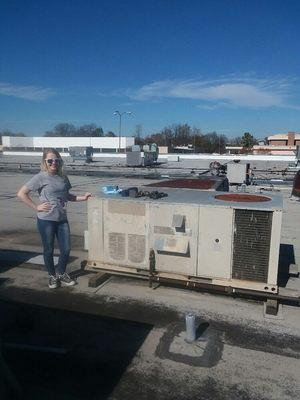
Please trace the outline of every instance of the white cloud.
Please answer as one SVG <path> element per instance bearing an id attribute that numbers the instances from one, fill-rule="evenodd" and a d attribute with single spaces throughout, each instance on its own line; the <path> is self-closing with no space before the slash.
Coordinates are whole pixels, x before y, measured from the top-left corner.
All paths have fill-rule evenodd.
<path id="1" fill-rule="evenodd" d="M 257 108 L 278 107 L 299 108 L 288 102 L 288 95 L 291 85 L 288 80 L 272 80 L 248 78 L 234 78 L 230 78 L 205 81 L 187 80 L 171 80 L 157 81 L 144 86 L 129 94 L 130 97 L 139 101 L 167 98 L 191 99 L 200 101 L 199 107 L 210 109 L 222 107 L 240 107 Z"/>
<path id="2" fill-rule="evenodd" d="M 55 90 L 48 88 L 44 88 L 33 86 L 19 86 L 6 83 L 0 83 L 0 95 L 3 95 L 15 97 L 28 100 L 38 101 L 45 100 L 54 95 L 55 95 Z"/>

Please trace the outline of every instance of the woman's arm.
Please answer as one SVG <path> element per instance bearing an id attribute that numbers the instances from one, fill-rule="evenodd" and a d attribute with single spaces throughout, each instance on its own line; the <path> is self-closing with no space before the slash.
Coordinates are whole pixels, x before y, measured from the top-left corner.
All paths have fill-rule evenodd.
<path id="1" fill-rule="evenodd" d="M 74 202 L 87 201 L 90 196 L 91 198 L 92 194 L 87 192 L 87 194 L 86 192 L 83 196 L 79 196 L 69 193 L 68 196 L 68 200 L 72 202 Z"/>
<path id="2" fill-rule="evenodd" d="M 39 204 L 38 205 L 34 203 L 30 196 L 29 195 L 30 191 L 25 185 L 21 187 L 17 194 L 18 198 L 19 198 L 27 205 L 36 211 L 48 211 L 52 208 L 50 204 L 51 203 L 46 202 Z"/>

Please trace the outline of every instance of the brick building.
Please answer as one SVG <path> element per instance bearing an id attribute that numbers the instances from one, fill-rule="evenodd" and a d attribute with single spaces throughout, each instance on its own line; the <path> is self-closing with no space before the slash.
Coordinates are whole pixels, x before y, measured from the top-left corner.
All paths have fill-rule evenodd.
<path id="1" fill-rule="evenodd" d="M 290 132 L 286 133 L 288 134 L 278 134 L 272 135 L 268 137 L 268 145 L 273 146 L 295 146 L 300 145 L 300 133 Z"/>

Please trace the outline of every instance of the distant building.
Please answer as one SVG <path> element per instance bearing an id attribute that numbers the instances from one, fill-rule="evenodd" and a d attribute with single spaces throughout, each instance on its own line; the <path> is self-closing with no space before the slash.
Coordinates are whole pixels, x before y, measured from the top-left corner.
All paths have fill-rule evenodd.
<path id="1" fill-rule="evenodd" d="M 158 146 L 159 152 L 159 154 L 168 154 L 168 146 Z"/>
<path id="2" fill-rule="evenodd" d="M 258 139 L 258 144 L 259 146 L 263 146 L 267 143 L 265 143 L 265 139 Z"/>
<path id="3" fill-rule="evenodd" d="M 300 147 L 300 133 L 290 132 L 284 134 L 278 134 L 272 135 L 267 138 L 267 143 L 263 140 L 258 140 L 258 145 L 254 145 L 251 150 L 249 148 L 248 153 L 252 152 L 251 153 L 255 155 L 263 154 L 268 155 L 295 155 L 296 150 L 298 145 Z M 227 153 L 232 154 L 239 154 L 243 153 L 243 147 L 239 146 L 226 146 Z"/>
<path id="4" fill-rule="evenodd" d="M 243 149 L 243 146 L 238 146 L 226 145 L 225 148 L 227 154 L 241 154 Z"/>
<path id="5" fill-rule="evenodd" d="M 122 151 L 131 146 L 134 145 L 134 137 L 60 137 L 17 137 L 3 136 L 2 139 L 3 151 L 8 151 L 21 152 L 25 151 L 36 152 L 42 152 L 44 148 L 50 148 L 48 147 L 56 148 L 58 151 L 67 153 L 70 147 L 77 147 L 92 146 L 94 149 L 94 153 L 102 153 L 116 152 L 120 149 Z"/>
<path id="6" fill-rule="evenodd" d="M 173 147 L 173 151 L 177 153 L 189 153 L 194 152 L 194 148 L 192 144 L 187 144 L 189 145 L 181 146 L 175 146 Z"/>
<path id="7" fill-rule="evenodd" d="M 252 151 L 254 155 L 260 154 L 275 155 L 295 155 L 296 147 L 296 146 L 276 145 L 264 145 L 260 146 L 258 145 L 254 145 Z"/>
<path id="8" fill-rule="evenodd" d="M 257 154 L 261 153 L 265 154 L 284 155 L 294 155 L 296 151 L 296 147 L 300 145 L 300 133 L 290 132 L 286 133 L 279 133 L 274 135 L 268 136 L 268 144 L 263 146 L 253 146 L 253 154 Z"/>
<path id="9" fill-rule="evenodd" d="M 269 136 L 268 137 L 268 144 L 271 146 L 295 146 L 300 145 L 300 133 L 290 132 L 289 132 L 285 134 L 277 134 Z"/>

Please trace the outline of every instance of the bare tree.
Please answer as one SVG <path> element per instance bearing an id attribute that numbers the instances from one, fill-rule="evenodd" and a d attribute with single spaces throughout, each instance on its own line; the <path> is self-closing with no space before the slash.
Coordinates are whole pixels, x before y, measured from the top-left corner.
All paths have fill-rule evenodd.
<path id="1" fill-rule="evenodd" d="M 136 125 L 135 130 L 135 144 L 139 145 L 143 145 L 144 143 L 144 141 L 142 137 L 142 132 L 143 128 L 141 124 L 137 124 L 139 125 Z"/>
<path id="2" fill-rule="evenodd" d="M 229 139 L 228 143 L 233 146 L 242 146 L 242 137 L 237 137 Z"/>
<path id="3" fill-rule="evenodd" d="M 85 137 L 102 137 L 104 133 L 103 134 L 103 129 L 100 127 L 98 127 L 94 124 L 87 124 L 79 127 L 76 133 L 76 136 Z"/>
<path id="4" fill-rule="evenodd" d="M 17 133 L 9 131 L 11 130 L 5 129 L 0 131 L 0 144 L 2 144 L 2 136 L 19 137 L 26 137 L 26 134 L 25 134 L 21 132 L 17 132 Z"/>
<path id="5" fill-rule="evenodd" d="M 73 124 L 65 123 L 61 123 L 56 125 L 52 131 L 47 131 L 44 136 L 51 137 L 102 137 L 103 135 L 103 129 L 100 127 L 98 127 L 94 124 L 87 124 L 83 125 L 78 128 L 76 128 Z"/>
<path id="6" fill-rule="evenodd" d="M 55 137 L 69 137 L 76 136 L 76 129 L 74 125 L 73 124 L 65 123 L 59 123 L 61 124 L 57 124 L 52 131 L 47 131 L 44 136 Z"/>
<path id="7" fill-rule="evenodd" d="M 107 137 L 116 137 L 115 133 L 111 131 L 109 131 L 104 135 Z"/>

